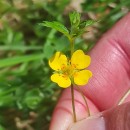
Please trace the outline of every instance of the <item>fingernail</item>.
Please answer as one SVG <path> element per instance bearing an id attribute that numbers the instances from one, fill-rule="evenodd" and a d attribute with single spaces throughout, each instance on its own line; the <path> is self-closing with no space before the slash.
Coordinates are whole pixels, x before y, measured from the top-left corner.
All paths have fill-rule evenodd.
<path id="1" fill-rule="evenodd" d="M 105 122 L 103 117 L 98 116 L 96 117 L 91 117 L 83 120 L 72 125 L 70 129 L 68 130 L 105 130 Z"/>

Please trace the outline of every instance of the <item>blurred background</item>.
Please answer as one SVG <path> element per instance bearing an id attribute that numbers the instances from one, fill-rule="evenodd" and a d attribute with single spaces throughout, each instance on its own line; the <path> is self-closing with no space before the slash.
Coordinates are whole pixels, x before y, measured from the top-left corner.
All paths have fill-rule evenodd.
<path id="1" fill-rule="evenodd" d="M 62 91 L 58 86 L 50 81 L 50 76 L 52 72 L 48 65 L 48 60 L 56 50 L 62 51 L 66 53 L 69 51 L 69 43 L 66 37 L 62 35 L 56 31 L 52 29 L 40 26 L 39 23 L 45 20 L 52 21 L 56 20 L 62 23 L 69 28 L 70 26 L 68 14 L 72 11 L 75 10 L 80 12 L 82 16 L 82 20 L 92 19 L 101 20 L 100 22 L 95 24 L 92 26 L 87 28 L 88 32 L 84 34 L 79 38 L 76 41 L 75 47 L 88 51 L 95 45 L 96 41 L 100 38 L 102 34 L 106 31 L 117 21 L 123 16 L 130 10 L 130 0 L 0 0 L 0 130 L 48 130 L 51 117 L 53 111 L 58 98 Z"/>

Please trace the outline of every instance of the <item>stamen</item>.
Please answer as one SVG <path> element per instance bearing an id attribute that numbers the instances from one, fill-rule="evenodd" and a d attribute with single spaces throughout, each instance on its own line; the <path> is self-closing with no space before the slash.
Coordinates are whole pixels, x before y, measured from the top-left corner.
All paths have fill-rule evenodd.
<path id="1" fill-rule="evenodd" d="M 62 75 L 62 76 L 66 81 L 67 79 L 67 75 Z"/>
<path id="2" fill-rule="evenodd" d="M 76 64 L 72 64 L 72 67 L 75 68 L 76 68 Z"/>

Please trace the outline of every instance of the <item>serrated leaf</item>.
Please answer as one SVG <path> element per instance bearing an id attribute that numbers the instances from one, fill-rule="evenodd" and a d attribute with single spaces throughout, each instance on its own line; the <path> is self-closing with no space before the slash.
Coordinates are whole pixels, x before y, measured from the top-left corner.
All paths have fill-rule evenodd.
<path id="1" fill-rule="evenodd" d="M 88 21 L 83 21 L 80 25 L 80 26 L 78 27 L 83 28 L 94 24 L 99 21 L 93 20 L 86 20 Z"/>
<path id="2" fill-rule="evenodd" d="M 76 12 L 72 12 L 71 14 L 70 12 L 69 19 L 70 17 L 71 26 L 74 27 L 72 26 L 77 27 L 78 27 L 80 23 L 80 19 L 81 17 L 80 13 Z"/>
<path id="3" fill-rule="evenodd" d="M 67 28 L 62 24 L 59 22 L 55 21 L 51 22 L 47 21 L 42 21 L 44 22 L 40 24 L 40 25 L 48 27 L 55 29 L 60 32 L 67 36 L 68 38 L 69 36 L 69 32 Z"/>

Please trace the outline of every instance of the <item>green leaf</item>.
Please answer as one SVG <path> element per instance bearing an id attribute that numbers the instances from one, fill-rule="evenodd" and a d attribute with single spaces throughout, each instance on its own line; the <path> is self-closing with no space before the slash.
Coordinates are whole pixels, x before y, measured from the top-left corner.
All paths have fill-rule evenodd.
<path id="1" fill-rule="evenodd" d="M 59 22 L 55 21 L 51 22 L 47 21 L 43 21 L 43 23 L 40 23 L 40 25 L 48 27 L 55 29 L 60 32 L 64 34 L 65 36 L 69 37 L 69 32 L 67 28 L 62 24 Z"/>
<path id="2" fill-rule="evenodd" d="M 15 100 L 13 93 L 16 89 L 16 87 L 12 87 L 12 86 L 6 83 L 1 83 L 0 81 L 0 107 L 9 106 L 13 104 Z"/>
<path id="3" fill-rule="evenodd" d="M 10 94 L 16 90 L 16 87 L 12 87 L 12 86 L 6 83 L 1 83 L 0 81 L 0 97 L 3 96 Z"/>
<path id="4" fill-rule="evenodd" d="M 34 50 L 42 50 L 42 46 L 30 46 L 16 45 L 11 46 L 13 45 L 2 45 L 4 46 L 0 45 L 0 51 L 6 51 L 10 50 L 8 51 L 14 50 L 12 51 L 16 50 L 21 51 Z"/>
<path id="5" fill-rule="evenodd" d="M 14 103 L 15 99 L 13 95 L 14 94 L 10 94 L 5 96 L 0 96 L 0 107 L 10 106 Z"/>
<path id="6" fill-rule="evenodd" d="M 79 26 L 80 22 L 81 15 L 79 14 L 81 13 L 76 12 L 72 12 L 72 14 L 71 12 L 69 16 L 72 28 L 74 25 L 75 27 Z"/>
<path id="7" fill-rule="evenodd" d="M 19 56 L 7 58 L 5 59 L 1 59 L 0 62 L 0 68 L 14 65 L 21 63 L 26 62 L 37 60 L 39 60 L 43 58 L 44 57 L 43 54 L 33 54 L 31 55 Z"/>
<path id="8" fill-rule="evenodd" d="M 29 108 L 34 109 L 37 107 L 44 97 L 43 93 L 41 93 L 41 91 L 37 88 L 35 88 L 27 92 L 24 100 L 25 103 Z"/>
<path id="9" fill-rule="evenodd" d="M 85 20 L 87 21 L 82 21 L 84 22 L 80 23 L 79 27 L 82 28 L 95 24 L 96 22 L 100 22 L 99 21 L 93 20 Z"/>

